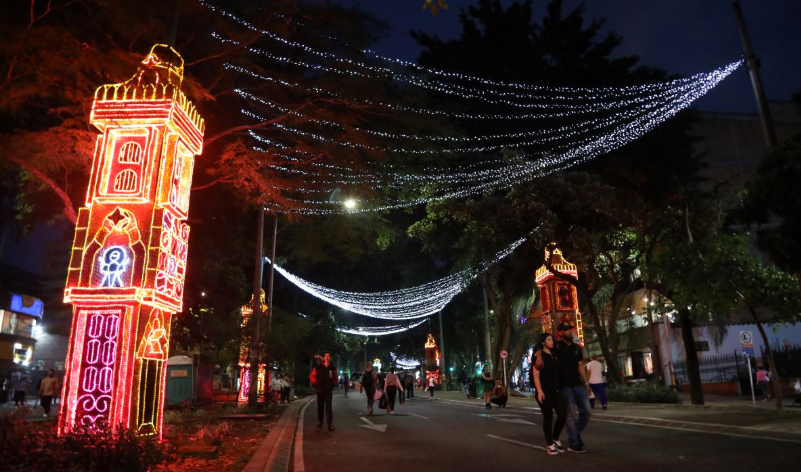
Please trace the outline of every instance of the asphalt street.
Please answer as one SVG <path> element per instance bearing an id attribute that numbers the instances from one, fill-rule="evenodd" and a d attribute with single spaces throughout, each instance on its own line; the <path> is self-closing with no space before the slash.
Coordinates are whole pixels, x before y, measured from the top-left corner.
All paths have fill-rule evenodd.
<path id="1" fill-rule="evenodd" d="M 702 433 L 670 428 L 592 419 L 583 437 L 588 453 L 549 456 L 545 453 L 540 414 L 535 401 L 530 406 L 488 410 L 477 400 L 432 400 L 418 393 L 416 399 L 396 408 L 392 416 L 376 408 L 374 416 L 367 416 L 366 396 L 352 391 L 346 399 L 341 392 L 335 392 L 333 403 L 335 431 L 317 430 L 317 402 L 311 402 L 303 413 L 302 429 L 295 442 L 302 437 L 300 458 L 296 452 L 293 470 L 310 472 L 378 470 L 384 472 L 418 470 L 455 472 L 533 470 L 542 467 L 568 467 L 570 471 L 717 471 L 756 471 L 796 470 L 801 464 L 801 444 L 787 441 L 748 438 L 718 433 Z M 566 431 L 561 438 L 566 444 Z"/>

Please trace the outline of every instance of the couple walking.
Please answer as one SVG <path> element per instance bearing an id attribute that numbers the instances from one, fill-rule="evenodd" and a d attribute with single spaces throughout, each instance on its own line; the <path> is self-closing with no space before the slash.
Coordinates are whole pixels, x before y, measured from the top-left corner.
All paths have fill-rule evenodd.
<path id="1" fill-rule="evenodd" d="M 393 368 L 388 375 L 382 379 L 378 377 L 371 364 L 368 363 L 362 376 L 360 390 L 365 392 L 367 398 L 368 416 L 373 414 L 373 406 L 376 399 L 382 400 L 386 395 L 386 410 L 388 414 L 393 414 L 397 394 L 401 392 L 401 403 L 403 403 L 403 395 L 404 389 L 402 383 Z"/>
<path id="2" fill-rule="evenodd" d="M 543 420 L 543 429 L 547 445 L 546 452 L 550 455 L 554 455 L 565 451 L 558 438 L 563 428 L 567 425 L 568 441 L 568 451 L 575 453 L 586 453 L 581 435 L 588 424 L 590 416 L 590 388 L 581 347 L 573 342 L 573 333 L 571 324 L 562 322 L 557 329 L 560 340 L 556 343 L 551 333 L 543 333 L 535 350 L 536 360 L 534 364 L 533 375 L 536 392 L 536 399 L 541 409 Z M 553 423 L 553 412 L 556 412 L 556 422 Z"/>

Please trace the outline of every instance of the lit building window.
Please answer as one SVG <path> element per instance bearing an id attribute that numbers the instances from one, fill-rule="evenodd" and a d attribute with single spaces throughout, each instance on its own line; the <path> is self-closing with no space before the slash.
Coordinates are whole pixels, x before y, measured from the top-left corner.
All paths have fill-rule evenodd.
<path id="1" fill-rule="evenodd" d="M 136 172 L 130 169 L 126 169 L 117 174 L 115 178 L 114 187 L 114 192 L 135 192 L 137 185 L 137 176 Z"/>

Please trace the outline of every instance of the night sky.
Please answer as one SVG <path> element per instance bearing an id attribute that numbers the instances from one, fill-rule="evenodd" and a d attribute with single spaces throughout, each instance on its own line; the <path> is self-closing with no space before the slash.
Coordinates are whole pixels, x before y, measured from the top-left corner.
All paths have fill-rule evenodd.
<path id="1" fill-rule="evenodd" d="M 564 12 L 568 12 L 582 3 L 586 6 L 585 18 L 606 19 L 604 34 L 611 29 L 624 38 L 616 52 L 621 55 L 637 54 L 641 59 L 641 64 L 662 68 L 673 74 L 689 75 L 714 69 L 741 58 L 742 50 L 731 2 L 730 0 L 569 0 L 564 0 Z M 801 89 L 801 0 L 740 0 L 754 49 L 762 64 L 762 76 L 768 100 L 789 100 L 791 95 Z M 333 0 L 349 6 L 358 6 L 392 22 L 392 33 L 373 48 L 383 55 L 413 61 L 417 58 L 420 48 L 409 34 L 409 30 L 418 29 L 446 40 L 460 36 L 459 10 L 479 0 L 448 0 L 449 8 L 434 18 L 428 10 L 422 10 L 423 0 Z M 742 68 L 695 104 L 703 111 L 756 113 L 756 106 L 748 74 Z M 11 239 L 0 255 L 1 261 L 36 272 L 41 266 L 41 252 L 46 241 L 59 238 L 58 231 L 40 225 L 35 232 L 18 246 Z M 539 21 L 544 15 L 548 0 L 535 0 L 535 18 Z M 512 0 L 502 0 L 503 5 L 508 6 Z"/>
<path id="2" fill-rule="evenodd" d="M 639 55 L 641 64 L 665 69 L 672 74 L 689 75 L 714 69 L 739 59 L 743 54 L 731 0 L 577 0 L 563 0 L 563 10 L 566 14 L 584 2 L 586 19 L 606 19 L 603 35 L 612 30 L 624 39 L 615 52 L 620 55 Z M 801 89 L 801 0 L 740 0 L 741 5 L 754 49 L 762 64 L 762 76 L 768 100 L 789 100 L 791 95 Z M 450 8 L 433 17 L 429 11 L 422 9 L 423 0 L 338 0 L 341 4 L 360 7 L 390 21 L 393 27 L 392 34 L 373 48 L 384 55 L 412 61 L 416 59 L 420 49 L 408 33 L 410 29 L 420 30 L 445 40 L 459 38 L 461 27 L 457 19 L 459 9 L 478 3 L 478 0 L 446 0 Z M 707 111 L 756 113 L 756 104 L 748 75 L 743 67 L 696 103 L 699 109 Z M 534 0 L 536 22 L 545 15 L 547 0 Z M 502 5 L 508 6 L 512 0 L 501 0 Z"/>

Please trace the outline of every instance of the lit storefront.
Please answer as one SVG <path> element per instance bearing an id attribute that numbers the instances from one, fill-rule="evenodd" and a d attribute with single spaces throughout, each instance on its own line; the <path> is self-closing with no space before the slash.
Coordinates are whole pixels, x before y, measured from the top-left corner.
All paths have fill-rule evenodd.
<path id="1" fill-rule="evenodd" d="M 28 369 L 34 354 L 38 328 L 42 318 L 44 305 L 40 299 L 22 294 L 5 292 L 0 294 L 0 306 L 4 307 L 0 312 L 0 367 L 5 371 L 16 371 Z"/>

